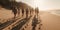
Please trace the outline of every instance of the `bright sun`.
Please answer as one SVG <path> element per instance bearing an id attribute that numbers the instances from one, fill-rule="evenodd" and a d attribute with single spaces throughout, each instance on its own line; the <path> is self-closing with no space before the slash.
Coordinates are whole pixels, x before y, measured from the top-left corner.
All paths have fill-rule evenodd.
<path id="1" fill-rule="evenodd" d="M 41 0 L 34 0 L 34 6 L 39 8 L 40 10 L 42 8 L 41 5 L 42 7 L 41 2 L 42 4 Z M 44 11 L 44 10 L 43 9 L 43 11 Z"/>
<path id="2" fill-rule="evenodd" d="M 44 10 L 48 8 L 43 5 L 45 5 L 44 1 L 45 3 L 45 0 L 18 0 L 16 1 L 21 1 L 26 3 L 30 5 L 35 8 L 38 7 L 40 10 L 45 11 L 47 10 Z"/>
<path id="3" fill-rule="evenodd" d="M 34 0 L 34 6 L 39 8 L 40 10 L 45 11 L 47 10 L 43 10 L 47 7 L 44 8 L 43 4 L 44 5 L 43 3 L 45 2 L 42 0 Z"/>
<path id="4" fill-rule="evenodd" d="M 40 4 L 39 0 L 34 0 L 34 6 L 37 7 L 40 5 L 39 2 Z"/>

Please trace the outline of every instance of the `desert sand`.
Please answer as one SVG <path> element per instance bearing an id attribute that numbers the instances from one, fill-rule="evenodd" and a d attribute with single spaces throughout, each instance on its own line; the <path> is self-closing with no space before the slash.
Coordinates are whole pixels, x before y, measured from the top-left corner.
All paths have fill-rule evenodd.
<path id="1" fill-rule="evenodd" d="M 60 30 L 60 16 L 56 15 L 46 12 L 40 15 L 42 22 L 43 26 L 42 24 L 42 30 Z"/>
<path id="2" fill-rule="evenodd" d="M 47 12 L 42 12 L 39 14 L 39 16 L 41 20 L 41 24 L 43 25 L 41 26 L 41 30 L 60 30 L 60 16 L 56 15 Z M 8 19 L 8 18 L 12 18 L 13 17 L 13 14 L 12 14 L 11 10 L 7 10 L 7 9 L 0 9 L 0 19 Z M 29 21 L 29 23 L 27 22 L 22 28 L 26 26 L 27 26 L 27 28 L 25 28 L 25 30 L 32 30 L 32 26 L 31 25 L 32 24 L 32 20 Z M 0 22 L 4 23 L 3 22 L 6 22 L 7 20 L 0 20 Z M 35 29 L 38 30 L 38 27 Z M 28 26 L 26 24 L 28 24 Z M 38 26 L 39 24 L 37 25 Z M 3 22 L 2 21 L 3 21 Z"/>

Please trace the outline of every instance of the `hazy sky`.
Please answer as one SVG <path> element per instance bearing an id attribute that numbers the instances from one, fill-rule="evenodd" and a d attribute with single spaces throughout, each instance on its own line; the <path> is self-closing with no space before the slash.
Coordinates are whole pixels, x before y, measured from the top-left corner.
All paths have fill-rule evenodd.
<path id="1" fill-rule="evenodd" d="M 26 3 L 32 6 L 33 7 L 39 7 L 40 10 L 45 10 L 56 9 L 60 9 L 60 0 L 18 0 L 16 1 L 21 1 Z"/>

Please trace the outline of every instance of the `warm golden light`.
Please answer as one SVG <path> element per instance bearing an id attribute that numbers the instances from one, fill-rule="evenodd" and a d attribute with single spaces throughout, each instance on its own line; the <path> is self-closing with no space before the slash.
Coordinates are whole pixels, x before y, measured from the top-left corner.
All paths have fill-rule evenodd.
<path id="1" fill-rule="evenodd" d="M 21 1 L 30 5 L 33 7 L 37 7 L 41 10 L 45 11 L 48 10 L 59 9 L 60 9 L 60 0 L 18 0 L 16 1 Z"/>

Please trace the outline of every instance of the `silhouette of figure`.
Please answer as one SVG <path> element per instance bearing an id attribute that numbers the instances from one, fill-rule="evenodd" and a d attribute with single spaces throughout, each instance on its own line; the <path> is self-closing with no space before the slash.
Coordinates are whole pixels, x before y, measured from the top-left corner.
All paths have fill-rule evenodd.
<path id="1" fill-rule="evenodd" d="M 14 0 L 13 0 L 11 4 L 12 10 L 12 12 L 14 13 L 14 17 L 15 19 L 17 12 L 19 16 L 20 14 L 20 9 L 18 8 L 20 8 L 18 3 Z"/>
<path id="2" fill-rule="evenodd" d="M 28 18 L 28 7 L 26 10 L 26 18 Z"/>
<path id="3" fill-rule="evenodd" d="M 24 9 L 22 9 L 22 17 L 24 14 Z"/>
<path id="4" fill-rule="evenodd" d="M 35 12 L 38 19 L 38 15 L 39 11 L 38 6 L 36 9 L 35 7 Z"/>
<path id="5" fill-rule="evenodd" d="M 31 8 L 30 10 L 30 17 L 31 15 Z"/>
<path id="6" fill-rule="evenodd" d="M 31 16 L 34 10 L 32 9 L 34 8 L 30 9 L 30 14 Z"/>

